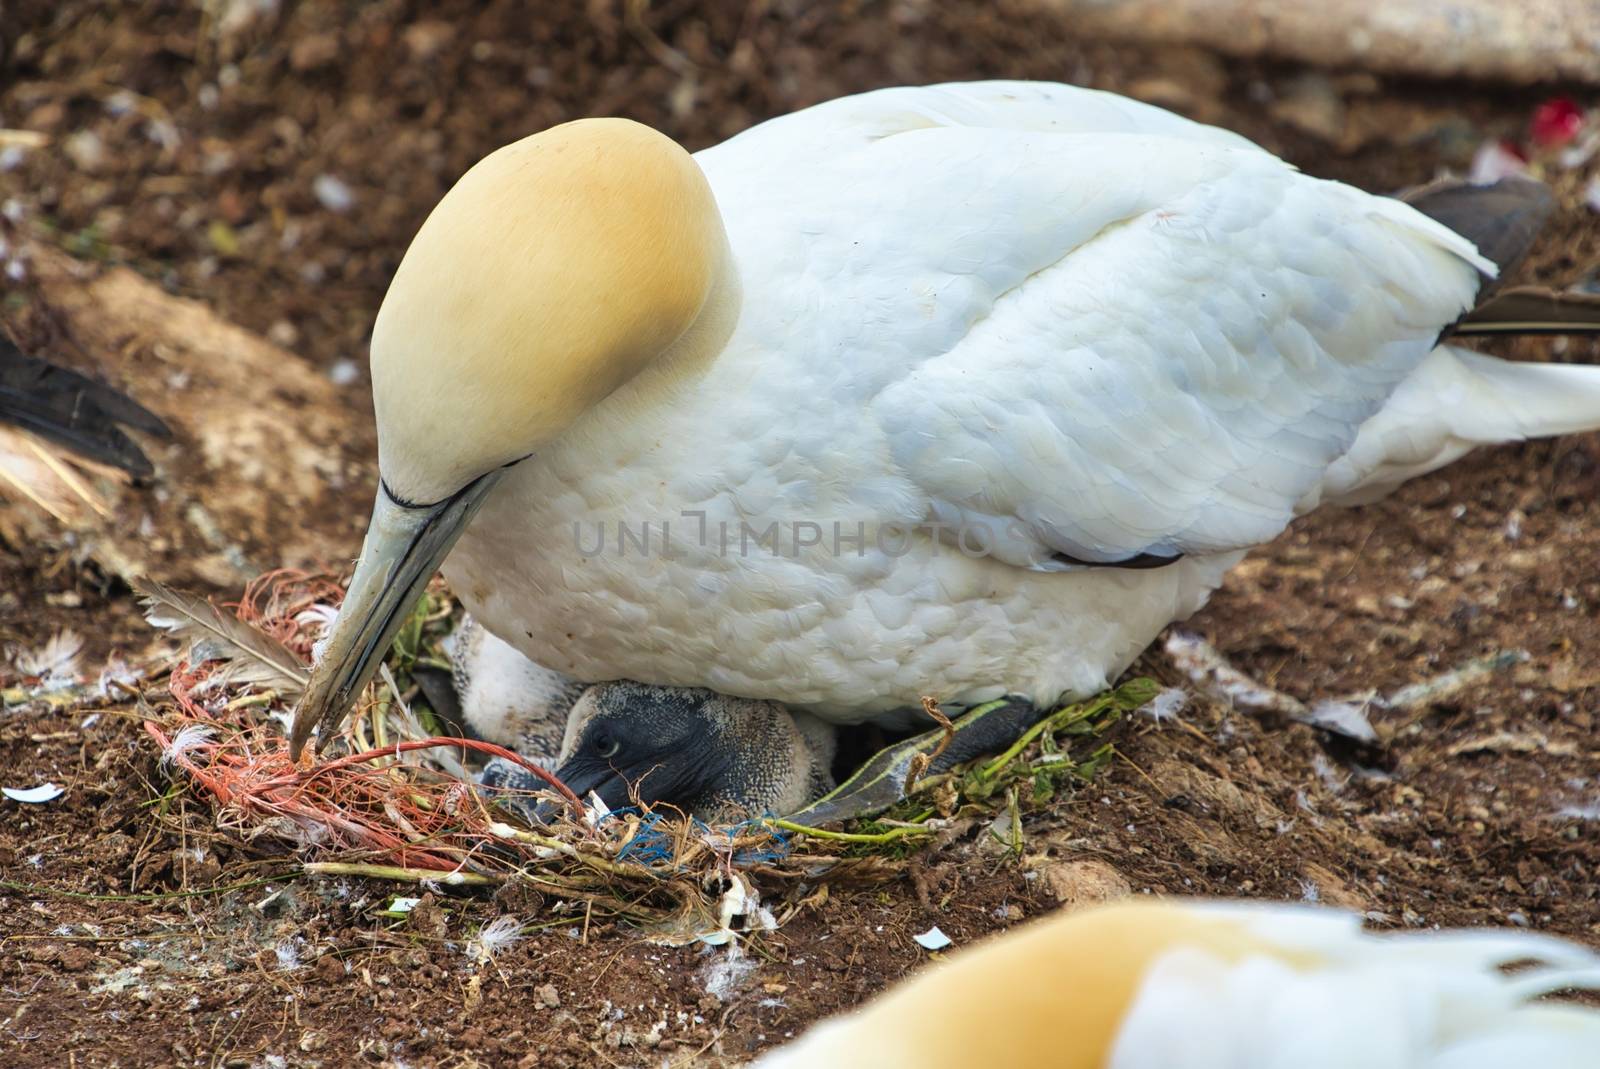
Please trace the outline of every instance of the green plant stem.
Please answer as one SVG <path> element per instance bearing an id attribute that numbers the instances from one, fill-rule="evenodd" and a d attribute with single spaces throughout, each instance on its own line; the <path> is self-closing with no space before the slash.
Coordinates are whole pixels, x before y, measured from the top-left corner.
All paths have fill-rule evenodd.
<path id="1" fill-rule="evenodd" d="M 856 833 L 836 832 L 808 826 L 776 818 L 768 818 L 764 823 L 774 827 L 820 839 L 867 844 L 883 844 L 908 836 L 933 834 L 935 829 L 920 827 L 895 827 L 881 833 Z"/>

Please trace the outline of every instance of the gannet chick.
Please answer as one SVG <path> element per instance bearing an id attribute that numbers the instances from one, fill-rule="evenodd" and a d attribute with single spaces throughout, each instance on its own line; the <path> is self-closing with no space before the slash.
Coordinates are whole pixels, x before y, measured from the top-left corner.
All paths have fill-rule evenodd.
<path id="1" fill-rule="evenodd" d="M 722 821 L 793 812 L 833 788 L 831 765 L 835 750 L 834 729 L 816 718 L 791 712 L 776 703 L 725 697 L 704 689 L 666 688 L 616 681 L 589 688 L 572 708 L 557 776 L 581 798 L 593 791 L 610 808 L 667 802 L 701 819 Z M 542 789 L 545 783 L 511 763 L 498 759 L 487 765 L 481 781 L 485 786 L 522 791 Z"/>
<path id="2" fill-rule="evenodd" d="M 1526 931 L 1488 929 L 1367 933 L 1353 913 L 1296 905 L 1174 899 L 1138 901 L 1061 914 L 1027 925 L 934 965 L 860 1010 L 822 1023 L 796 1041 L 757 1060 L 752 1069 L 964 1069 L 985 1064 L 1020 1069 L 1501 1069 L 1592 1069 L 1600 1049 L 1600 1012 L 1591 1007 L 1536 1001 L 1537 996 L 1570 988 L 1600 989 L 1600 957 L 1577 945 Z M 1509 975 L 1499 967 L 1528 959 L 1542 966 Z"/>
<path id="3" fill-rule="evenodd" d="M 446 650 L 451 662 L 452 678 L 463 728 L 470 736 L 502 745 L 537 763 L 551 768 L 558 759 L 571 710 L 587 686 L 536 664 L 467 616 L 450 637 Z"/>

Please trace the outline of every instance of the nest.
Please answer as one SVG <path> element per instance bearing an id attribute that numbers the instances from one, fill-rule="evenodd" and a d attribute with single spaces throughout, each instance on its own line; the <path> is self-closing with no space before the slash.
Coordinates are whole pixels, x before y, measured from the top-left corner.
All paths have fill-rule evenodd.
<path id="1" fill-rule="evenodd" d="M 1073 737 L 1094 740 L 1123 713 L 1147 701 L 1154 687 L 1140 680 L 1097 699 L 1057 711 L 1000 757 L 918 782 L 915 793 L 883 817 L 839 831 L 805 827 L 767 816 L 717 828 L 665 808 L 590 811 L 553 777 L 498 745 L 444 735 L 412 679 L 417 669 L 449 667 L 440 651 L 460 612 L 441 586 L 431 587 L 397 640 L 381 672 L 319 764 L 291 762 L 284 739 L 294 702 L 303 688 L 315 645 L 335 616 L 344 591 L 328 577 L 280 570 L 250 584 L 238 602 L 220 607 L 150 583 L 143 587 L 151 621 L 188 640 L 188 654 L 170 668 L 165 696 L 146 695 L 146 730 L 163 757 L 214 810 L 216 823 L 245 839 L 274 841 L 300 853 L 306 872 L 384 877 L 441 886 L 522 884 L 584 912 L 627 919 L 663 941 L 726 941 L 739 931 L 776 927 L 796 908 L 797 892 L 777 915 L 762 906 L 758 886 L 799 892 L 819 881 L 874 881 L 897 875 L 913 847 L 989 810 L 1031 808 L 1092 775 L 1113 751 L 1103 742 L 1081 759 L 1067 753 Z M 564 814 L 549 826 L 531 827 L 478 791 L 462 760 L 471 752 L 514 760 L 546 779 Z"/>

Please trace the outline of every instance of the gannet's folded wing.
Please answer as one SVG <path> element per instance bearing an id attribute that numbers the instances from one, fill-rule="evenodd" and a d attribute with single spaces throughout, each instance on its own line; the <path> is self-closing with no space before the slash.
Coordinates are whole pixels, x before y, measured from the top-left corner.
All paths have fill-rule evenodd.
<path id="1" fill-rule="evenodd" d="M 762 309 L 767 335 L 752 325 L 748 349 L 775 390 L 820 390 L 881 429 L 890 469 L 924 497 L 928 519 L 987 531 L 993 555 L 1023 567 L 1060 568 L 1079 562 L 1157 562 L 1180 554 L 1238 549 L 1271 540 L 1446 327 L 1471 306 L 1489 264 L 1468 241 L 1402 203 L 1303 175 L 1242 138 L 1133 101 L 1066 85 L 995 82 L 884 90 L 831 102 L 763 124 L 699 155 L 729 225 L 750 307 Z"/>
<path id="2" fill-rule="evenodd" d="M 1116 133 L 1155 136 L 1241 150 L 1262 151 L 1245 137 L 1223 129 L 1198 123 L 1161 108 L 1107 92 L 1059 83 L 999 80 L 887 88 L 836 99 L 759 124 L 696 156 L 705 167 L 721 167 L 729 163 L 746 168 L 784 170 L 798 165 L 811 174 L 819 164 L 862 145 L 914 130 L 938 128 L 963 128 L 1058 134 Z"/>
<path id="3" fill-rule="evenodd" d="M 1264 153 L 1162 137 L 942 128 L 907 132 L 857 153 L 855 167 L 880 171 L 885 192 L 861 197 L 870 177 L 853 186 L 869 210 L 851 220 L 859 251 L 832 270 L 834 286 L 880 306 L 838 318 L 867 325 L 858 337 L 830 340 L 876 352 L 885 378 L 869 405 L 900 470 L 928 497 L 930 518 L 992 531 L 994 554 L 1018 565 L 1052 568 L 1079 563 L 1139 562 L 1254 546 L 1277 535 L 1366 421 L 1431 350 L 1438 332 L 1471 306 L 1483 274 L 1495 271 L 1470 243 L 1398 202 L 1303 176 Z M 815 254 L 811 271 L 827 275 L 827 253 Z"/>

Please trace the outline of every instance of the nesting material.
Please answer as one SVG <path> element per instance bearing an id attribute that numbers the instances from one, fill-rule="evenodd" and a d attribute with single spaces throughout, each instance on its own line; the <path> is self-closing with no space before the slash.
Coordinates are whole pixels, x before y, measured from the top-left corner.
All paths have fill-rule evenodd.
<path id="1" fill-rule="evenodd" d="M 882 821 L 858 822 L 845 832 L 810 828 L 763 816 L 717 828 L 667 809 L 591 812 L 548 773 L 495 744 L 440 735 L 429 711 L 417 701 L 410 674 L 420 664 L 442 668 L 438 648 L 459 613 L 441 587 L 434 587 L 402 630 L 383 672 L 320 762 L 292 763 L 283 736 L 317 642 L 335 614 L 344 591 L 330 578 L 282 570 L 251 583 L 237 603 L 221 606 L 150 583 L 144 587 L 151 622 L 184 641 L 187 653 L 170 668 L 162 698 L 146 691 L 146 730 L 167 766 L 214 806 L 216 823 L 247 839 L 277 840 L 302 855 L 307 873 L 388 878 L 444 887 L 520 882 L 556 899 L 555 909 L 627 919 L 663 942 L 724 944 L 780 925 L 799 908 L 794 894 L 764 906 L 763 895 L 819 878 L 868 881 L 896 874 L 905 862 L 905 843 L 942 831 L 963 805 L 981 810 L 991 798 L 1016 798 L 1016 784 L 1088 775 L 1110 754 L 1104 743 L 1080 763 L 1066 758 L 1066 735 L 1093 736 L 1150 696 L 1144 686 L 1115 701 L 1094 703 L 1094 716 L 1050 717 L 1063 732 L 1039 731 L 1004 755 L 932 780 Z M 550 826 L 531 828 L 481 794 L 462 765 L 466 751 L 512 759 L 550 782 L 542 796 L 565 806 Z"/>

